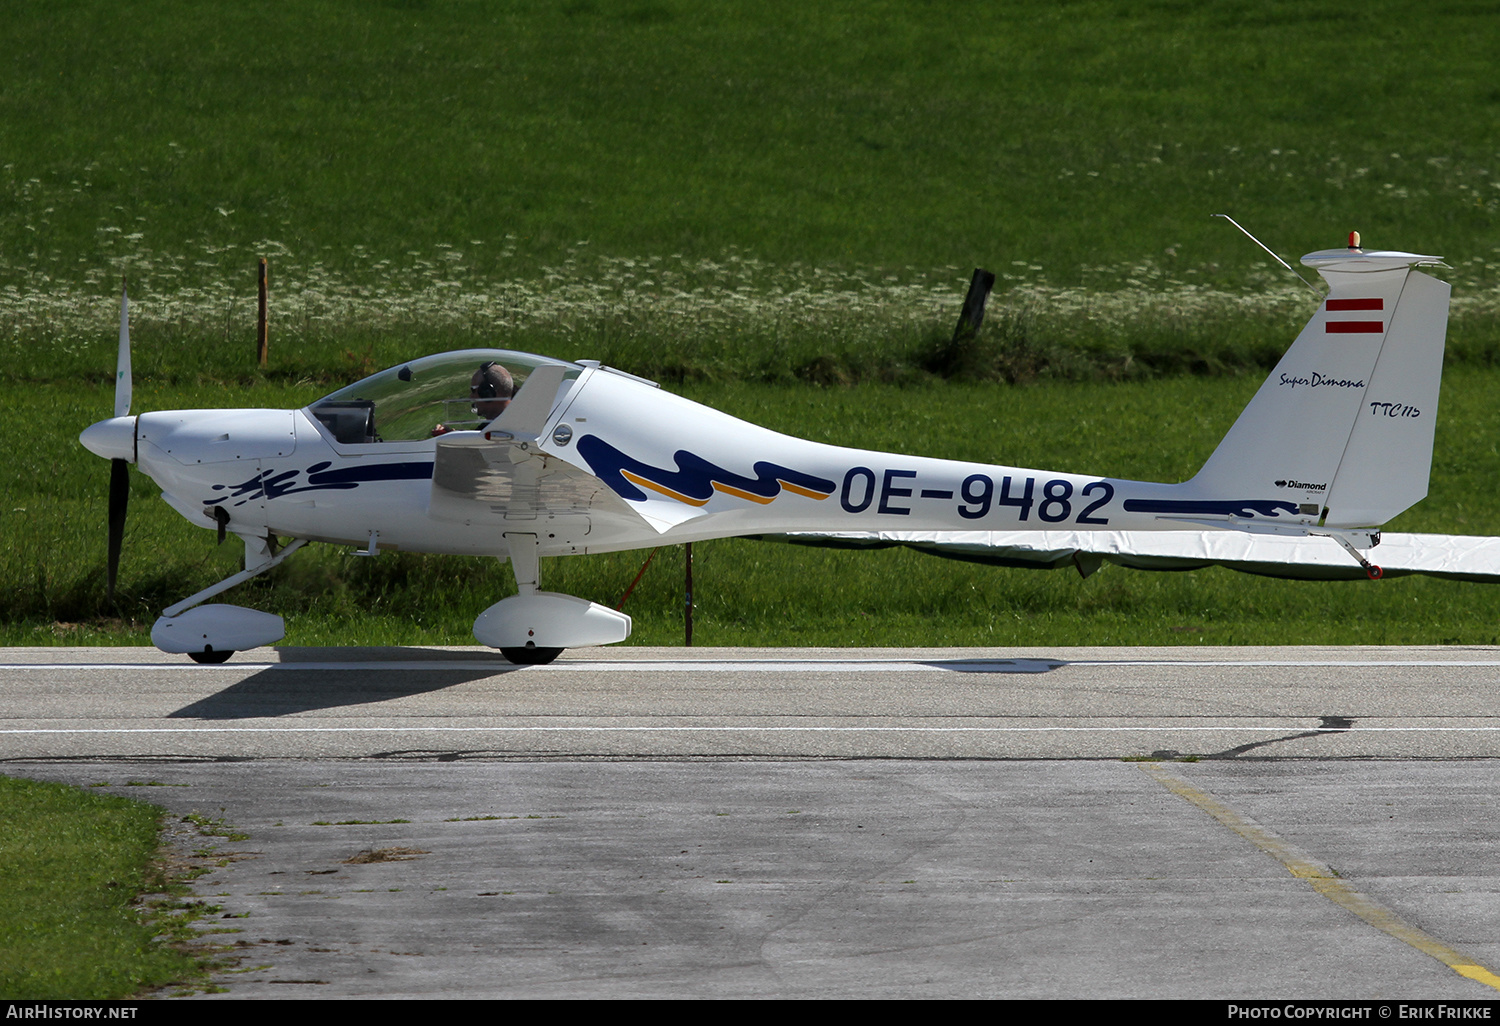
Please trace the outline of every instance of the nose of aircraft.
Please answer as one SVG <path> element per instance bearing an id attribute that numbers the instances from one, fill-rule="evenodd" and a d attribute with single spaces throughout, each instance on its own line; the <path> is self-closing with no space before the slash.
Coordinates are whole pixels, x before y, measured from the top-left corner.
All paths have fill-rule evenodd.
<path id="1" fill-rule="evenodd" d="M 100 421 L 86 428 L 79 437 L 80 443 L 95 455 L 108 459 L 122 459 L 133 463 L 136 458 L 135 436 L 137 417 L 121 416 Z"/>

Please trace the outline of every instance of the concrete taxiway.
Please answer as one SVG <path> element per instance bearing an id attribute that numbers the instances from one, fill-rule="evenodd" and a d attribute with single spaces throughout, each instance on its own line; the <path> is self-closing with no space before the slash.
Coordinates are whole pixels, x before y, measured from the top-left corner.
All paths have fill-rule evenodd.
<path id="1" fill-rule="evenodd" d="M 234 824 L 249 840 L 216 842 L 225 864 L 197 882 L 243 945 L 228 996 L 1062 996 L 1494 999 L 1500 992 L 1500 759 L 1500 649 L 1268 649 L 844 650 L 617 649 L 571 652 L 549 667 L 514 669 L 487 650 L 260 650 L 208 668 L 142 649 L 13 649 L 0 652 L 0 772 L 93 785 Z"/>

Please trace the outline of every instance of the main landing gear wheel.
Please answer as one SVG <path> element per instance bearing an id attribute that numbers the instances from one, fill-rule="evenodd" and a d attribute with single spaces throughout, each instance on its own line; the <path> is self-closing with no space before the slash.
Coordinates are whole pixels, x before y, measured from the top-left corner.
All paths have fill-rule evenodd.
<path id="1" fill-rule="evenodd" d="M 501 647 L 501 654 L 509 661 L 518 665 L 542 665 L 550 663 L 562 653 L 563 648 L 521 647 Z"/>
<path id="2" fill-rule="evenodd" d="M 211 649 L 201 652 L 191 652 L 187 653 L 190 659 L 199 664 L 221 664 L 225 662 L 235 653 L 231 650 L 217 651 Z"/>

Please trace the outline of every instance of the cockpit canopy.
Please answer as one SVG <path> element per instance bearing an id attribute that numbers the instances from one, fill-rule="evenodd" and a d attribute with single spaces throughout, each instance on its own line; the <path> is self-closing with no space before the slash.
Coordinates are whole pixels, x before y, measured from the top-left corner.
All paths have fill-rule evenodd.
<path id="1" fill-rule="evenodd" d="M 433 355 L 393 367 L 338 390 L 308 407 L 308 412 L 328 429 L 339 443 L 358 444 L 425 439 L 448 430 L 477 429 L 488 421 L 475 408 L 469 385 L 476 371 L 491 361 L 509 370 L 518 392 L 533 369 L 544 366 L 565 367 L 565 380 L 575 379 L 585 368 L 581 365 L 527 353 L 495 349 L 472 349 Z"/>

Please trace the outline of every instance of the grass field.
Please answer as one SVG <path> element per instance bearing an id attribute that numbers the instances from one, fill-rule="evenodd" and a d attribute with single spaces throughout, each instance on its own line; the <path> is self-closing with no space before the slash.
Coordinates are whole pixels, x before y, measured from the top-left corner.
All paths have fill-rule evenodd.
<path id="1" fill-rule="evenodd" d="M 0 820 L 7 824 L 0 834 L 0 1000 L 128 998 L 147 988 L 200 981 L 203 972 L 195 960 L 167 941 L 176 939 L 170 926 L 144 924 L 135 905 L 139 893 L 173 886 L 152 861 L 156 858 L 158 807 L 55 784 L 0 777 Z"/>
<path id="2" fill-rule="evenodd" d="M 1384 0 L 1333 13 L 1294 3 L 829 4 L 804 9 L 667 0 L 533 5 L 466 0 L 261 8 L 214 2 L 183 6 L 80 0 L 8 11 L 0 107 L 0 434 L 23 443 L 0 477 L 0 637 L 11 643 L 140 642 L 159 608 L 228 572 L 239 558 L 167 512 L 137 475 L 120 605 L 101 602 L 104 469 L 76 446 L 76 432 L 107 410 L 118 276 L 128 272 L 136 308 L 137 408 L 302 404 L 339 384 L 417 353 L 486 344 L 609 361 L 776 428 L 863 446 L 1169 480 L 1193 472 L 1316 301 L 1213 213 L 1232 213 L 1287 256 L 1335 245 L 1354 227 L 1372 244 L 1446 254 L 1456 292 L 1432 497 L 1391 529 L 1494 532 L 1493 365 L 1500 364 L 1499 95 L 1491 74 L 1500 23 L 1489 4 L 1453 2 L 1411 12 Z M 1111 569 L 1092 579 L 971 567 L 900 552 L 834 553 L 728 541 L 699 546 L 698 643 L 1358 640 L 1489 640 L 1496 615 L 1486 589 L 1408 579 L 1373 588 L 1261 581 L 1221 572 L 1150 576 Z M 474 561 L 307 552 L 236 600 L 292 614 L 290 641 L 467 641 L 472 616 L 512 587 L 507 569 Z M 639 642 L 673 642 L 680 633 L 680 580 L 665 553 L 631 602 Z M 546 585 L 614 604 L 643 553 L 548 565 Z M 1000 273 L 985 332 L 961 352 L 945 346 L 972 266 Z M 255 258 L 272 263 L 272 367 L 251 366 Z"/>
<path id="3" fill-rule="evenodd" d="M 210 345 L 249 335 L 255 257 L 272 259 L 278 350 L 294 370 L 346 349 L 383 365 L 460 338 L 504 336 L 524 348 L 603 359 L 666 379 L 895 376 L 922 357 L 975 264 L 1000 272 L 996 311 L 1028 351 L 1019 365 L 1083 377 L 1263 366 L 1275 340 L 1308 296 L 1212 212 L 1232 213 L 1288 256 L 1336 244 L 1354 227 L 1372 244 L 1446 254 L 1456 269 L 1455 351 L 1485 361 L 1497 355 L 1500 94 L 1492 75 L 1500 24 L 1489 4 L 1452 2 L 1411 11 L 1387 0 L 1333 13 L 1293 2 L 1132 4 L 1095 0 L 1050 5 L 862 2 L 793 7 L 652 0 L 547 5 L 430 0 L 379 5 L 314 2 L 286 7 L 83 2 L 24 6 L 7 16 L 8 60 L 0 75 L 0 338 L 11 342 L 6 364 L 22 377 L 98 373 L 100 328 L 119 274 L 129 272 L 174 373 L 225 372 L 248 350 Z"/>
<path id="4" fill-rule="evenodd" d="M 73 281 L 139 257 L 166 261 L 143 272 L 210 287 L 234 277 L 264 239 L 280 243 L 289 269 L 319 266 L 369 284 L 418 259 L 465 265 L 485 277 L 534 279 L 582 244 L 601 257 L 716 259 L 738 250 L 771 264 L 931 269 L 1018 258 L 1059 286 L 1112 276 L 1148 257 L 1203 275 L 1261 265 L 1259 254 L 1207 215 L 1225 208 L 1295 253 L 1324 246 L 1356 226 L 1374 243 L 1421 246 L 1467 260 L 1493 257 L 1500 94 L 1493 75 L 1497 20 L 1489 3 L 1444 2 L 1413 18 L 1408 6 L 1379 0 L 1334 13 L 1287 0 L 1214 3 L 1081 0 L 1051 5 L 865 2 L 804 6 L 654 0 L 547 4 L 430 0 L 415 3 L 272 6 L 81 2 L 24 6 L 10 13 L 0 103 L 5 205 L 0 244 L 9 265 Z"/>

